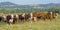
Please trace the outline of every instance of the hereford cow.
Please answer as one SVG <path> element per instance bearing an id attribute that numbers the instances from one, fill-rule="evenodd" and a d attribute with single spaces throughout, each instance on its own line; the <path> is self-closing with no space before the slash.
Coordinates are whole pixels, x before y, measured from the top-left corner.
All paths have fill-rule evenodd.
<path id="1" fill-rule="evenodd" d="M 55 18 L 56 17 L 56 13 L 54 12 L 51 12 L 47 13 L 47 18 L 51 20 Z"/>
<path id="2" fill-rule="evenodd" d="M 31 21 L 33 18 L 34 21 L 38 21 L 37 20 L 42 18 L 43 19 L 45 20 L 48 19 L 52 20 L 50 19 L 55 18 L 56 14 L 52 12 L 48 13 L 33 13 L 29 14 L 31 15 Z"/>
<path id="3" fill-rule="evenodd" d="M 13 22 L 11 15 L 7 15 L 6 17 L 7 21 L 5 21 L 9 24 Z"/>
<path id="4" fill-rule="evenodd" d="M 30 16 L 31 14 L 31 19 L 34 19 L 34 21 L 37 21 L 38 18 L 41 18 L 45 20 L 46 19 L 46 15 L 45 17 L 46 13 L 31 13 Z"/>
<path id="5" fill-rule="evenodd" d="M 23 23 L 25 20 L 25 13 L 18 15 L 16 15 L 17 19 L 17 21 L 19 21 Z"/>
<path id="6" fill-rule="evenodd" d="M 16 22 L 16 15 L 15 17 L 12 13 L 11 15 L 7 15 L 6 18 L 7 21 L 5 21 L 9 24 L 15 24 Z"/>
<path id="7" fill-rule="evenodd" d="M 15 15 L 17 22 L 20 22 L 22 18 L 22 14 L 17 14 Z"/>

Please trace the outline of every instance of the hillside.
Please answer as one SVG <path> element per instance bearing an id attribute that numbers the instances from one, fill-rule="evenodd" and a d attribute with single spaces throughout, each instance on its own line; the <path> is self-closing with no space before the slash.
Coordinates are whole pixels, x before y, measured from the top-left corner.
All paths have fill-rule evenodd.
<path id="1" fill-rule="evenodd" d="M 54 8 L 52 7 L 56 8 L 60 8 L 60 4 L 58 3 L 59 4 L 55 3 L 44 4 L 40 4 L 28 5 L 22 5 L 16 4 L 9 2 L 0 2 L 0 8 Z"/>

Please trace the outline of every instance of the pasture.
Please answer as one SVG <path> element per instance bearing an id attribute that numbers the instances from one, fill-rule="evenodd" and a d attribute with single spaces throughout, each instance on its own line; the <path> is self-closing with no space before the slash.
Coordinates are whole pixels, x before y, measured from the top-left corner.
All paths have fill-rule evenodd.
<path id="1" fill-rule="evenodd" d="M 0 23 L 0 30 L 60 30 L 60 14 L 59 16 L 51 21 L 47 20 L 44 21 L 40 19 L 39 21 L 31 23 L 27 22 L 14 24 L 10 25 L 7 25 L 7 23 L 1 22 Z"/>

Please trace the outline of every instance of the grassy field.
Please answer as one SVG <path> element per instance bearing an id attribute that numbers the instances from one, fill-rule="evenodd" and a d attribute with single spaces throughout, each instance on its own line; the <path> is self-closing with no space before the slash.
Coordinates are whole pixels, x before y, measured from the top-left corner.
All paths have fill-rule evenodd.
<path id="1" fill-rule="evenodd" d="M 0 30 L 60 30 L 60 14 L 59 16 L 51 21 L 47 20 L 46 21 L 40 20 L 36 22 L 31 23 L 27 22 L 23 23 L 24 24 L 20 23 L 15 24 L 11 25 L 8 25 L 5 23 L 0 22 Z"/>

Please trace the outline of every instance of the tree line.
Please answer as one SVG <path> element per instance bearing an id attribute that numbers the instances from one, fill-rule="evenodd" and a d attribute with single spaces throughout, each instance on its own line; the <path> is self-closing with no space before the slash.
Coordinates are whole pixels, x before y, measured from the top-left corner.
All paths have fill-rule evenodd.
<path id="1" fill-rule="evenodd" d="M 40 9 L 42 8 L 38 9 L 37 8 L 33 9 L 35 8 L 27 9 L 20 9 L 16 8 L 18 9 L 12 9 L 14 10 L 10 9 L 9 10 L 7 9 L 0 9 L 0 13 L 7 14 L 12 14 L 16 13 L 14 14 L 19 13 L 25 13 L 36 12 L 40 12 L 38 13 L 43 12 L 54 11 L 58 11 L 59 15 L 60 13 L 60 8 L 50 8 L 46 9 L 48 8 L 44 8 Z"/>

